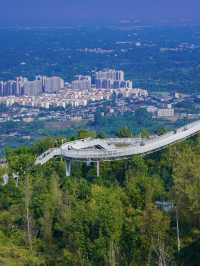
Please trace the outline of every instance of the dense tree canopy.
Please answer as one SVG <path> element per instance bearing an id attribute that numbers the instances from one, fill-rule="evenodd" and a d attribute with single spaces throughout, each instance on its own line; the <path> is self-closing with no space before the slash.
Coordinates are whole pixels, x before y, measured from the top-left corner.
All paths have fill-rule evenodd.
<path id="1" fill-rule="evenodd" d="M 8 165 L 0 168 L 1 178 L 6 173 L 10 176 L 8 184 L 0 183 L 0 264 L 5 266 L 26 265 L 114 265 L 126 266 L 131 265 L 198 265 L 199 260 L 200 214 L 200 137 L 198 136 L 182 143 L 171 147 L 147 157 L 135 156 L 124 161 L 110 162 L 101 162 L 101 177 L 96 177 L 95 165 L 75 162 L 73 166 L 72 176 L 67 178 L 65 174 L 65 164 L 62 158 L 58 158 L 49 162 L 43 166 L 34 166 L 34 160 L 38 154 L 48 148 L 60 145 L 61 139 L 48 139 L 40 141 L 29 148 L 25 147 L 6 151 Z M 94 136 L 94 132 L 81 131 L 78 137 Z M 128 128 L 121 130 L 121 136 L 129 135 Z M 17 175 L 18 179 L 12 178 Z M 168 205 L 172 207 L 164 208 Z"/>

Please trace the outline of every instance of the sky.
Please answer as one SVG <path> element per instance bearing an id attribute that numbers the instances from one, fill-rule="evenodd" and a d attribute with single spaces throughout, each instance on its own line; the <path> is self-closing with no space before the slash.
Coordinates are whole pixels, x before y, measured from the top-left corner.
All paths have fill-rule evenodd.
<path id="1" fill-rule="evenodd" d="M 175 21 L 188 20 L 196 22 L 200 22 L 199 9 L 200 11 L 200 0 L 0 0 L 0 26 L 27 25 L 42 25 L 40 26 L 57 25 L 64 26 L 70 24 L 79 23 L 109 22 L 130 19 L 153 22 L 170 21 Z"/>

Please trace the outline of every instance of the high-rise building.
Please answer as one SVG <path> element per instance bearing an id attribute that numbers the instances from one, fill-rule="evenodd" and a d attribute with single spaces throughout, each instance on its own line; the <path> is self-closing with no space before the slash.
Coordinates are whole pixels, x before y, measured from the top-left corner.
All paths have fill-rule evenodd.
<path id="1" fill-rule="evenodd" d="M 37 96 L 41 94 L 42 92 L 42 81 L 40 80 L 36 80 L 32 81 L 29 81 L 25 82 L 23 86 L 24 94 L 24 95 L 31 96 Z"/>
<path id="2" fill-rule="evenodd" d="M 96 80 L 101 79 L 108 80 L 112 80 L 123 81 L 124 79 L 124 71 L 118 70 L 120 71 L 116 70 L 110 69 L 107 70 L 107 69 L 105 70 L 96 72 Z"/>
<path id="3" fill-rule="evenodd" d="M 75 90 L 90 90 L 92 85 L 91 82 L 91 77 L 89 76 L 85 76 L 79 75 L 78 77 L 77 75 L 77 80 L 72 81 L 72 89 Z"/>
<path id="4" fill-rule="evenodd" d="M 44 87 L 44 92 L 49 93 L 54 93 L 58 91 L 59 90 L 64 88 L 64 80 L 59 77 L 54 76 L 52 77 L 48 77 L 44 78 L 43 76 L 42 82 Z"/>
<path id="5" fill-rule="evenodd" d="M 101 89 L 101 88 L 106 89 L 112 89 L 113 87 L 113 85 L 114 81 L 109 79 L 97 79 L 96 82 L 96 88 Z"/>
<path id="6" fill-rule="evenodd" d="M 3 96 L 4 84 L 4 82 L 2 81 L 0 81 L 0 96 Z"/>
<path id="7" fill-rule="evenodd" d="M 133 86 L 133 85 L 132 81 L 128 80 L 125 80 L 125 76 L 124 71 L 120 71 L 111 69 L 109 70 L 105 70 L 96 72 L 95 77 L 96 78 L 95 81 L 96 88 L 101 89 L 111 89 L 128 88 L 132 88 Z"/>
<path id="8" fill-rule="evenodd" d="M 16 80 L 16 94 L 14 95 L 19 96 L 20 96 L 24 94 L 24 83 L 28 81 L 28 79 L 20 76 L 21 77 L 17 77 Z"/>
<path id="9" fill-rule="evenodd" d="M 0 83 L 0 96 L 7 96 L 12 95 L 19 96 L 23 95 L 32 96 L 37 96 L 44 92 L 49 93 L 54 93 L 59 90 L 63 88 L 64 88 L 64 80 L 59 77 L 56 77 L 36 76 L 36 80 L 30 81 L 26 78 L 22 77 L 17 77 L 16 80 L 11 80 L 3 82 L 2 80 Z"/>
<path id="10" fill-rule="evenodd" d="M 93 71 L 91 73 L 91 81 L 92 85 L 95 85 L 96 83 L 96 73 L 97 72 Z"/>
<path id="11" fill-rule="evenodd" d="M 12 80 L 11 80 L 4 82 L 2 81 L 0 84 L 0 96 L 4 96 L 15 95 L 16 93 L 16 81 Z"/>
<path id="12" fill-rule="evenodd" d="M 133 86 L 133 82 L 129 80 L 125 80 L 121 81 L 115 80 L 117 81 L 113 81 L 112 86 L 112 88 L 116 89 L 125 88 L 132 88 Z"/>
<path id="13" fill-rule="evenodd" d="M 38 75 L 37 77 L 36 75 L 36 80 L 40 80 L 42 83 L 42 91 L 45 92 L 45 88 L 47 77 L 45 76 Z"/>

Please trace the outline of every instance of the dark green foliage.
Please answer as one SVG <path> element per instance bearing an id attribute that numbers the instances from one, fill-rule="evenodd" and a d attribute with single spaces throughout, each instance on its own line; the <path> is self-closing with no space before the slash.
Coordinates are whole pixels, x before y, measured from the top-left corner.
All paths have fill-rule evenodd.
<path id="1" fill-rule="evenodd" d="M 161 127 L 162 128 L 158 128 L 156 131 L 156 134 L 160 136 L 166 133 L 167 131 L 165 128 Z"/>
<path id="2" fill-rule="evenodd" d="M 131 265 L 167 265 L 198 265 L 199 260 L 200 208 L 199 186 L 200 170 L 200 136 L 147 157 L 136 156 L 125 161 L 107 162 L 100 162 L 100 177 L 96 178 L 96 164 L 88 165 L 74 161 L 73 166 L 72 177 L 66 179 L 63 159 L 58 158 L 49 162 L 44 167 L 34 167 L 35 156 L 46 149 L 62 144 L 62 139 L 46 139 L 36 143 L 30 148 L 24 147 L 14 150 L 6 150 L 8 166 L 0 169 L 1 176 L 7 171 L 11 177 L 14 173 L 19 173 L 19 180 L 18 185 L 12 177 L 7 185 L 0 185 L 0 264 L 5 266 L 20 265 L 89 265 L 93 266 L 112 265 L 126 266 Z M 175 211 L 164 211 L 161 207 L 157 207 L 156 201 L 163 202 L 170 201 L 176 206 L 179 220 L 181 248 L 179 254 L 177 249 L 176 218 Z M 91 137 L 91 132 L 81 130 L 79 137 Z"/>
<path id="3" fill-rule="evenodd" d="M 142 133 L 143 138 L 144 137 L 148 137 L 149 136 L 149 132 L 154 132 L 158 129 L 165 126 L 165 127 L 169 129 L 173 129 L 174 127 L 174 123 L 173 125 L 170 121 L 164 120 L 155 120 L 150 113 L 147 112 L 146 109 L 140 108 L 135 111 L 135 113 L 129 112 L 121 114 L 114 114 L 110 115 L 102 116 L 100 112 L 97 111 L 94 122 L 88 124 L 88 125 L 91 129 L 95 129 L 97 132 L 102 130 L 108 135 L 116 135 L 124 137 L 130 136 L 135 134 L 138 135 Z M 179 126 L 178 124 L 175 126 Z"/>
<path id="4" fill-rule="evenodd" d="M 200 251 L 199 253 L 200 247 L 200 240 L 199 240 L 192 242 L 192 244 L 191 245 L 187 246 L 181 250 L 179 257 L 179 261 L 178 261 L 180 265 L 187 266 L 187 265 L 194 266 L 199 266 L 200 258 Z"/>

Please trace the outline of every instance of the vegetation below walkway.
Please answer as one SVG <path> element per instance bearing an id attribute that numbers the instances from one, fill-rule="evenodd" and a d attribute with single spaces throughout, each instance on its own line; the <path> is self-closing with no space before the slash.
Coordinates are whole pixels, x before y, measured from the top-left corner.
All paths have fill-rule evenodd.
<path id="1" fill-rule="evenodd" d="M 147 265 L 199 265 L 200 229 L 200 135 L 189 140 L 147 157 L 133 157 L 126 161 L 108 162 L 101 163 L 101 176 L 97 178 L 95 165 L 88 165 L 74 162 L 72 176 L 66 179 L 64 161 L 59 158 L 51 161 L 41 167 L 34 167 L 34 161 L 36 156 L 48 148 L 61 144 L 61 139 L 51 138 L 39 141 L 31 147 L 23 147 L 13 150 L 6 150 L 8 166 L 0 168 L 0 177 L 7 173 L 11 177 L 14 172 L 19 174 L 19 182 L 10 177 L 8 184 L 0 186 L 0 264 L 5 266 L 20 265 L 74 265 L 97 266 L 132 265 L 136 266 Z M 168 209 L 162 207 L 163 203 L 171 203 Z M 178 224 L 180 232 L 177 231 Z"/>

